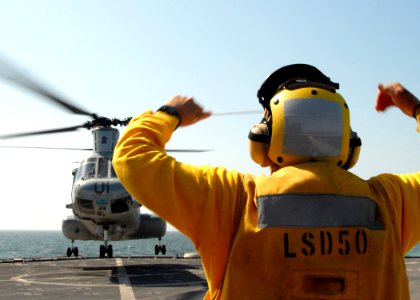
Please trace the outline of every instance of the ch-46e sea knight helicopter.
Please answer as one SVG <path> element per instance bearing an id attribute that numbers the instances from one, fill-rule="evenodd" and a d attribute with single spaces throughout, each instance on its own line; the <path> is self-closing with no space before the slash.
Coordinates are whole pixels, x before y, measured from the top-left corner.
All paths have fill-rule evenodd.
<path id="1" fill-rule="evenodd" d="M 161 238 L 166 234 L 166 222 L 154 214 L 144 214 L 140 212 L 140 205 L 124 188 L 116 176 L 111 162 L 114 148 L 119 138 L 119 133 L 115 126 L 126 126 L 131 119 L 131 117 L 120 120 L 102 117 L 84 110 L 67 100 L 60 97 L 32 78 L 20 71 L 12 64 L 8 63 L 0 57 L 0 77 L 40 95 L 45 99 L 57 104 L 71 113 L 88 116 L 92 120 L 76 126 L 22 133 L 0 135 L 0 139 L 12 138 L 55 133 L 71 132 L 82 128 L 91 130 L 93 137 L 93 149 L 61 148 L 51 148 L 53 149 L 76 150 L 92 150 L 91 154 L 80 164 L 79 168 L 73 170 L 73 181 L 71 195 L 72 203 L 67 205 L 67 208 L 72 209 L 73 215 L 63 220 L 62 229 L 63 235 L 72 241 L 71 246 L 67 250 L 67 256 L 79 256 L 79 249 L 73 245 L 75 240 L 99 240 L 104 241 L 99 250 L 99 257 L 104 258 L 113 256 L 113 248 L 109 241 L 153 238 L 157 238 L 159 243 L 155 245 L 155 254 L 166 254 L 166 246 L 161 244 Z M 212 114 L 214 116 L 262 113 L 259 111 L 247 111 L 231 112 Z M 167 152 L 202 152 L 207 150 L 167 150 Z M 46 148 L 44 147 L 19 147 L 23 148 Z"/>
<path id="2" fill-rule="evenodd" d="M 63 128 L 38 131 L 5 135 L 0 136 L 2 139 L 44 134 L 68 132 L 83 128 L 91 130 L 93 137 L 93 149 L 79 149 L 83 150 L 92 150 L 91 154 L 82 162 L 78 168 L 73 170 L 73 182 L 71 194 L 72 203 L 67 205 L 67 208 L 72 209 L 73 215 L 63 220 L 62 229 L 63 235 L 72 241 L 71 246 L 67 250 L 67 256 L 79 256 L 79 249 L 73 245 L 75 240 L 99 240 L 104 241 L 99 250 L 99 257 L 104 258 L 113 256 L 113 248 L 109 241 L 153 238 L 157 238 L 160 242 L 155 245 L 155 254 L 166 254 L 166 246 L 161 243 L 161 238 L 166 234 L 166 221 L 153 214 L 144 214 L 140 212 L 140 205 L 124 188 L 116 176 L 111 162 L 114 148 L 119 138 L 119 133 L 115 126 L 126 126 L 131 118 L 121 120 L 102 117 L 84 110 L 50 92 L 47 88 L 21 72 L 15 67 L 0 58 L 0 77 L 26 88 L 61 106 L 72 113 L 90 117 L 92 120 L 81 125 Z M 172 150 L 182 152 L 199 152 L 204 150 Z M 43 148 L 41 147 L 23 147 L 27 148 Z M 53 148 L 57 149 L 69 149 L 67 148 Z"/>

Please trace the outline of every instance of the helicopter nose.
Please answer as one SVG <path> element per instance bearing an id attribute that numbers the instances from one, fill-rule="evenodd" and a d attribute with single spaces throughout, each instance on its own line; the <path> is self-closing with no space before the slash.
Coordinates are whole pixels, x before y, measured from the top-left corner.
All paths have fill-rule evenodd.
<path id="1" fill-rule="evenodd" d="M 73 193 L 73 199 L 76 204 L 75 207 L 79 209 L 81 213 L 90 214 L 95 214 L 99 216 L 105 216 L 109 214 L 121 213 L 127 211 L 131 205 L 133 200 L 131 196 L 124 188 L 118 180 L 108 180 L 95 180 L 83 181 L 74 188 Z"/>

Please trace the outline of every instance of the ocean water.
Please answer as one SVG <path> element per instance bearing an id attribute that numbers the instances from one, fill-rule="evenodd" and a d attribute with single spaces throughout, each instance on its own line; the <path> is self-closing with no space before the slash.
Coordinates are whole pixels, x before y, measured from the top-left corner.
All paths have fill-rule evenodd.
<path id="1" fill-rule="evenodd" d="M 38 258 L 66 256 L 67 247 L 71 246 L 71 241 L 65 238 L 60 231 L 15 231 L 11 230 L 5 231 L 0 231 L 0 259 L 21 258 Z M 111 241 L 108 243 L 112 244 L 114 257 L 121 256 L 144 256 L 154 255 L 154 247 L 157 243 L 157 239 L 145 239 L 141 240 L 117 241 Z M 163 238 L 161 243 L 166 245 L 167 250 L 166 255 L 173 256 L 182 256 L 186 253 L 196 251 L 189 239 L 182 234 L 176 231 L 168 231 Z M 76 241 L 75 244 L 79 249 L 79 257 L 99 257 L 99 248 L 102 243 L 99 241 Z M 420 244 L 417 244 L 407 255 L 407 257 L 420 257 Z"/>
<path id="2" fill-rule="evenodd" d="M 420 244 L 418 244 L 405 256 L 408 257 L 420 257 Z"/>
<path id="3" fill-rule="evenodd" d="M 71 246 L 71 241 L 65 238 L 60 231 L 20 231 L 8 230 L 0 231 L 0 259 L 21 258 L 41 258 L 66 256 L 67 248 Z M 139 240 L 117 241 L 109 241 L 113 248 L 113 257 L 122 256 L 144 256 L 155 255 L 154 250 L 158 240 L 156 239 L 143 239 Z M 161 244 L 166 246 L 166 255 L 173 256 L 183 256 L 184 253 L 196 251 L 191 241 L 182 234 L 176 231 L 168 231 L 162 239 Z M 79 257 L 99 257 L 99 248 L 102 243 L 101 241 L 75 241 L 74 246 L 77 246 L 79 250 Z"/>

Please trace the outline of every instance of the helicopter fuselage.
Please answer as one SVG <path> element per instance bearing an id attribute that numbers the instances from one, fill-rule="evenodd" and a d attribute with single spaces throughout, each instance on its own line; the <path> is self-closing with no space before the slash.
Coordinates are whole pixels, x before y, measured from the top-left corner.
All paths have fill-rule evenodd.
<path id="1" fill-rule="evenodd" d="M 65 236 L 72 240 L 101 240 L 105 239 L 114 240 L 122 240 L 142 238 L 161 238 L 166 232 L 166 222 L 154 215 L 140 213 L 140 205 L 125 189 L 117 177 L 112 166 L 112 152 L 118 137 L 118 131 L 113 128 L 99 128 L 91 130 L 94 136 L 94 152 L 80 164 L 79 168 L 73 170 L 72 203 L 67 207 L 72 209 L 73 215 L 63 221 L 62 229 Z"/>

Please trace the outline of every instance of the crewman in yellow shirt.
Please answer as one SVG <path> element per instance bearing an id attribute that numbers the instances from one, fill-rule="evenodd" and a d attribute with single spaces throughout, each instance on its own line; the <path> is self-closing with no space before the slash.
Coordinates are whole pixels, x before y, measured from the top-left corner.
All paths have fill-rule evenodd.
<path id="1" fill-rule="evenodd" d="M 119 178 L 130 193 L 142 204 L 158 214 L 191 239 L 201 257 L 209 288 L 206 299 L 409 299 L 408 281 L 403 257 L 420 239 L 420 173 L 399 175 L 395 174 L 383 174 L 364 180 L 348 171 L 357 161 L 362 141 L 351 128 L 349 109 L 344 99 L 337 91 L 340 86 L 314 67 L 304 64 L 295 64 L 278 69 L 265 80 L 258 92 L 258 98 L 264 109 L 264 120 L 252 128 L 249 135 L 251 158 L 262 166 L 270 166 L 271 175 L 255 176 L 220 167 L 196 166 L 177 161 L 165 152 L 165 145 L 178 127 L 191 125 L 212 115 L 189 97 L 177 95 L 155 112 L 147 111 L 131 121 L 115 149 L 113 163 Z M 419 121 L 420 101 L 399 83 L 380 85 L 375 109 L 382 111 L 392 105 Z"/>

